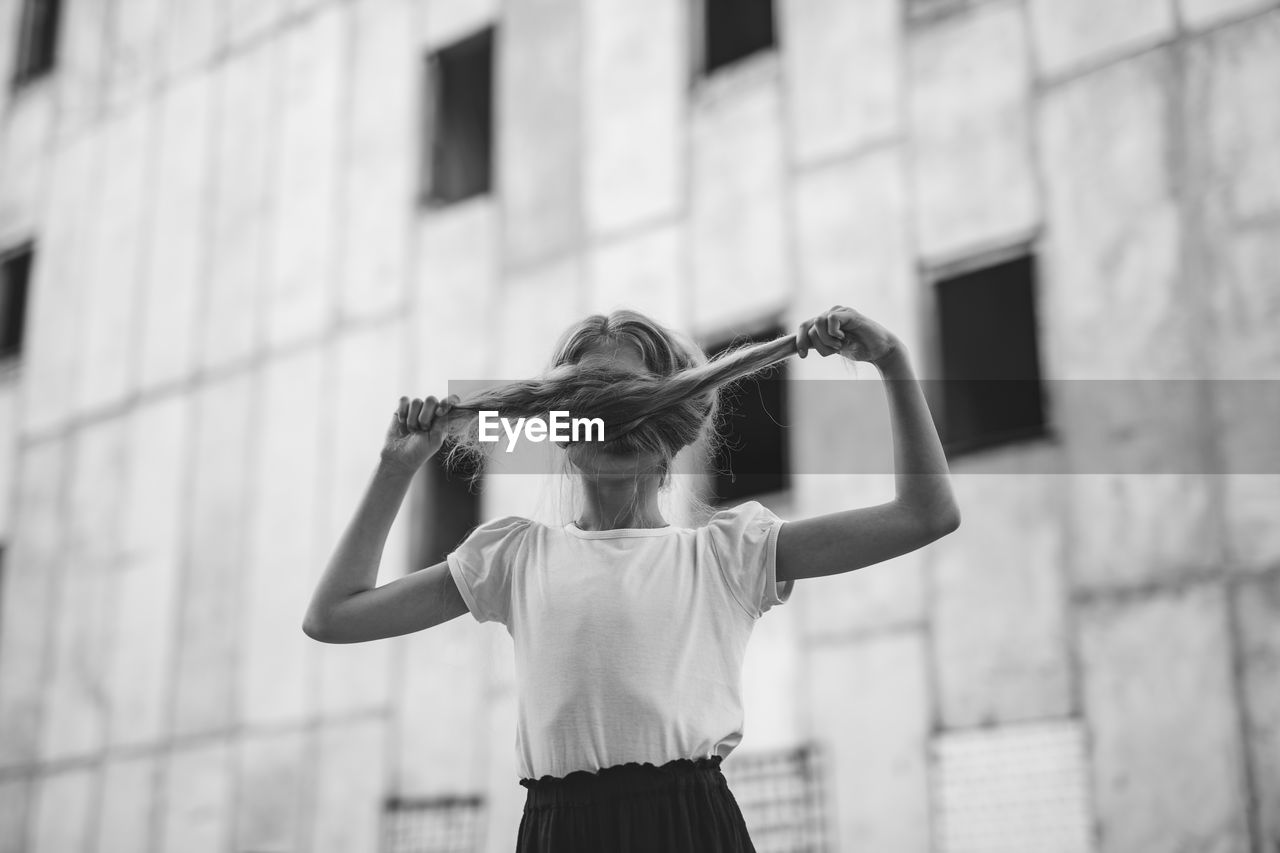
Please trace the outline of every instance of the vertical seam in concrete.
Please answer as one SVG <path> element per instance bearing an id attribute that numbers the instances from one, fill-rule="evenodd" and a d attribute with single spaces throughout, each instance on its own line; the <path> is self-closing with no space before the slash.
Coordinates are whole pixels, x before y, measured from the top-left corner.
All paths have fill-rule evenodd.
<path id="1" fill-rule="evenodd" d="M 199 394 L 190 394 L 180 398 L 187 412 L 183 433 L 188 437 L 184 451 L 185 461 L 178 475 L 182 480 L 179 490 L 183 495 L 179 512 L 179 530 L 174 557 L 176 575 L 171 599 L 172 609 L 170 616 L 170 656 L 166 699 L 161 714 L 161 725 L 158 733 L 157 754 L 150 772 L 152 789 L 151 812 L 149 827 L 148 850 L 160 852 L 162 843 L 163 811 L 160 807 L 162 786 L 166 775 L 159 770 L 169 751 L 164 748 L 166 742 L 172 744 L 181 671 L 182 655 L 186 637 L 183 620 L 183 604 L 186 595 L 191 568 L 189 549 L 195 503 L 196 478 L 194 474 L 198 447 L 194 439 L 196 429 L 192 420 Z"/>
<path id="2" fill-rule="evenodd" d="M 57 659 L 56 648 L 62 588 L 68 582 L 66 577 L 70 560 L 71 550 L 66 543 L 70 532 L 72 471 L 77 445 L 71 438 L 58 438 L 61 447 L 58 456 L 60 464 L 53 502 L 57 517 L 56 529 L 58 537 L 53 559 L 54 570 L 50 585 L 48 617 L 45 624 L 40 670 L 46 678 L 39 686 L 34 702 L 37 708 L 31 766 L 31 790 L 23 823 L 24 849 L 34 849 L 39 796 L 43 788 L 41 768 L 43 761 L 44 728 L 46 724 L 49 689 L 55 682 L 50 676 Z"/>
<path id="3" fill-rule="evenodd" d="M 585 315 L 590 306 L 593 283 L 588 277 L 590 270 L 586 260 L 594 245 L 594 236 L 588 222 L 588 172 L 587 163 L 590 152 L 588 141 L 588 115 L 587 30 L 586 17 L 588 4 L 599 0 L 574 0 L 573 5 L 575 15 L 577 84 L 575 88 L 577 114 L 576 119 L 576 139 L 577 155 L 573 174 L 577 183 L 576 192 L 575 226 L 572 244 L 572 261 L 574 265 L 576 312 Z"/>
<path id="4" fill-rule="evenodd" d="M 341 71 L 334 119 L 336 126 L 336 133 L 333 169 L 334 185 L 329 202 L 333 211 L 330 226 L 330 242 L 333 247 L 331 262 L 325 272 L 325 282 L 328 292 L 328 320 L 320 326 L 323 331 L 342 331 L 346 317 L 344 301 L 346 268 L 345 264 L 351 238 L 348 212 L 351 208 L 348 191 L 350 172 L 350 154 L 354 148 L 352 140 L 355 124 L 352 117 L 354 100 L 357 12 L 348 0 L 340 0 L 331 14 L 341 15 L 341 55 L 336 59 Z"/>
<path id="5" fill-rule="evenodd" d="M 919 327 L 923 361 L 919 367 L 922 379 L 933 373 L 932 321 L 933 317 L 932 288 L 920 262 L 917 178 L 914 135 L 911 124 L 911 101 L 914 79 L 911 70 L 911 44 L 913 33 L 906 4 L 900 4 L 897 15 L 897 30 L 899 43 L 897 69 L 898 85 L 898 121 L 901 146 L 898 170 L 904 197 L 902 229 L 907 256 L 912 259 L 907 272 L 917 300 L 914 313 Z M 938 797 L 934 780 L 937 774 L 937 758 L 933 740 L 943 729 L 941 678 L 937 654 L 935 557 L 927 551 L 918 564 L 922 615 L 919 644 L 927 706 L 924 710 L 928 717 L 920 748 L 925 779 L 923 794 L 930 847 L 936 849 L 941 844 Z"/>
<path id="6" fill-rule="evenodd" d="M 776 3 L 773 8 L 776 49 L 779 55 L 778 72 L 773 81 L 777 94 L 775 121 L 779 138 L 780 161 L 777 165 L 783 215 L 783 263 L 793 283 L 782 309 L 794 315 L 797 294 L 804 294 L 798 233 L 797 208 L 797 181 L 792 165 L 795 159 L 795 148 L 789 109 L 793 90 L 789 64 L 783 60 L 788 44 L 787 17 Z M 806 639 L 794 616 L 788 610 L 786 640 L 796 661 L 796 684 L 800 688 L 791 695 L 789 703 L 796 711 L 792 717 L 799 722 L 799 731 L 794 733 L 791 740 L 799 744 L 807 744 L 814 729 L 812 709 L 809 702 L 796 698 L 810 694 L 812 670 Z M 798 485 L 793 476 L 792 482 L 786 491 L 793 506 L 797 499 Z M 823 833 L 828 836 L 834 835 L 834 826 L 829 819 Z M 794 412 L 783 412 L 789 424 L 797 421 Z M 786 441 L 789 445 L 794 439 L 793 432 L 786 430 Z M 794 458 L 795 450 L 787 449 L 787 456 Z"/>
<path id="7" fill-rule="evenodd" d="M 681 4 L 678 13 L 680 17 L 682 40 L 685 48 L 678 57 L 684 65 L 679 76 L 681 100 L 678 161 L 680 170 L 679 209 L 674 218 L 680 234 L 679 245 L 682 286 L 678 290 L 681 310 L 685 319 L 686 328 L 696 325 L 696 306 L 695 219 L 694 215 L 695 183 L 696 111 L 691 94 L 696 75 L 695 63 L 701 64 L 695 40 L 701 29 L 697 16 L 702 14 L 702 0 L 695 0 L 688 4 Z"/>
<path id="8" fill-rule="evenodd" d="M 1169 60 L 1172 67 L 1170 113 L 1166 121 L 1172 149 L 1168 152 L 1169 177 L 1177 206 L 1179 265 L 1175 285 L 1186 302 L 1195 306 L 1209 333 L 1193 342 L 1199 350 L 1197 363 L 1210 374 L 1198 383 L 1199 443 L 1212 471 L 1225 471 L 1223 437 L 1217 430 L 1219 398 L 1212 388 L 1219 375 L 1215 349 L 1206 342 L 1221 339 L 1208 288 L 1197 285 L 1197 272 L 1212 272 L 1204 253 L 1211 251 L 1205 228 L 1199 191 L 1208 184 L 1203 146 L 1193 136 L 1202 125 L 1192 121 L 1190 98 L 1192 37 L 1187 31 L 1177 3 L 1171 1 L 1176 29 Z M 1205 477 L 1211 498 L 1207 521 L 1221 546 L 1219 556 L 1225 565 L 1218 565 L 1218 576 L 1210 582 L 1222 595 L 1227 634 L 1230 679 L 1234 702 L 1235 736 L 1238 740 L 1237 775 L 1242 802 L 1238 803 L 1246 841 L 1252 850 L 1261 853 L 1263 843 L 1252 758 L 1249 753 L 1250 722 L 1247 704 L 1243 630 L 1236 595 L 1230 572 L 1236 568 L 1227 523 L 1225 478 L 1214 476 Z M 1202 281 L 1211 282 L 1211 276 L 1205 275 Z"/>

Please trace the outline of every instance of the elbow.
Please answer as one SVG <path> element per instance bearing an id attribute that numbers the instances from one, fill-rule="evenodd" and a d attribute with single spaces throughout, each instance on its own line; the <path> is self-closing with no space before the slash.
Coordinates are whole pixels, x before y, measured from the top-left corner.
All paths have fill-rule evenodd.
<path id="1" fill-rule="evenodd" d="M 931 517 L 928 527 L 930 534 L 935 540 L 945 537 L 959 528 L 961 522 L 960 513 L 958 507 L 953 506 L 944 511 L 938 513 Z"/>
<path id="2" fill-rule="evenodd" d="M 309 614 L 304 619 L 302 625 L 302 630 L 305 635 L 313 640 L 326 643 L 331 642 L 330 635 L 320 620 Z"/>

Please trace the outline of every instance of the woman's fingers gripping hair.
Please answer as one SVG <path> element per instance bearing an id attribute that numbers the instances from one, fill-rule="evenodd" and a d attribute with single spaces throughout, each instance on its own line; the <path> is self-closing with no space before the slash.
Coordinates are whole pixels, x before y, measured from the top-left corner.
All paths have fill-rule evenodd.
<path id="1" fill-rule="evenodd" d="M 423 431 L 429 431 L 436 416 L 438 404 L 438 399 L 434 396 L 428 396 L 423 400 L 416 417 L 413 421 L 416 429 Z"/>

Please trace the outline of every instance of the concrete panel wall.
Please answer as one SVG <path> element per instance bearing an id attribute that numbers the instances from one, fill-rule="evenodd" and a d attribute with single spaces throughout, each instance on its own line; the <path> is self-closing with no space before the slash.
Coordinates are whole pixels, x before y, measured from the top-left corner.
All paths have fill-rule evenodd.
<path id="1" fill-rule="evenodd" d="M 184 80 L 166 89 L 159 102 L 159 124 L 154 180 L 149 203 L 151 211 L 150 237 L 142 264 L 139 304 L 139 386 L 144 390 L 188 377 L 194 368 L 209 249 L 207 245 L 209 216 L 211 116 L 213 91 L 209 75 L 202 74 Z"/>
<path id="2" fill-rule="evenodd" d="M 684 201 L 684 140 L 683 113 L 687 82 L 688 14 L 684 4 L 671 0 L 638 4 L 620 0 L 583 3 L 584 53 L 584 189 L 586 217 L 591 234 L 606 234 L 674 214 Z"/>
<path id="3" fill-rule="evenodd" d="M 282 61 L 280 83 L 274 108 L 278 112 L 277 155 L 274 164 L 274 215 L 281 226 L 273 229 L 266 316 L 268 345 L 277 349 L 317 336 L 333 322 L 339 178 L 344 99 L 346 92 L 347 33 L 349 6 L 334 5 L 287 30 L 281 39 Z"/>
<path id="4" fill-rule="evenodd" d="M 412 4 L 404 0 L 378 0 L 353 6 L 350 25 L 351 51 L 345 130 L 343 138 L 338 297 L 343 318 L 377 316 L 404 304 L 412 214 L 416 203 L 417 155 L 422 142 L 418 136 L 423 86 L 421 58 L 413 48 Z"/>
<path id="5" fill-rule="evenodd" d="M 381 850 L 382 806 L 386 794 L 387 724 L 381 717 L 372 717 L 323 727 L 319 734 L 319 772 L 317 776 L 312 849 L 318 853 L 377 853 Z"/>
<path id="6" fill-rule="evenodd" d="M 1244 804 L 1242 754 L 1231 681 L 1230 648 L 1223 592 L 1218 587 L 1194 586 L 1135 600 L 1101 602 L 1081 610 L 1079 628 L 1086 718 L 1092 733 L 1093 785 L 1103 853 L 1142 849 L 1247 851 L 1249 844 Z"/>
<path id="7" fill-rule="evenodd" d="M 272 233 L 273 198 L 272 177 L 278 144 L 274 95 L 277 84 L 279 44 L 268 41 L 235 56 L 216 71 L 217 104 L 211 230 L 208 281 L 202 312 L 201 366 L 208 369 L 241 361 L 255 352 L 263 339 L 264 283 L 268 274 L 267 253 Z"/>
<path id="8" fill-rule="evenodd" d="M 149 754 L 133 757 L 124 757 L 105 761 L 102 770 L 101 802 L 91 850 L 97 853 L 130 853 L 150 849 L 153 832 L 153 814 L 158 805 L 156 785 L 158 757 Z"/>
<path id="9" fill-rule="evenodd" d="M 209 63 L 224 46 L 228 27 L 227 14 L 227 0 L 170 0 L 165 5 L 164 22 L 161 51 L 162 73 L 171 78 L 190 72 Z M 268 4 L 258 3 L 259 7 Z"/>
<path id="10" fill-rule="evenodd" d="M 41 258 L 34 269 L 27 312 L 28 343 L 24 347 L 24 380 L 21 390 L 22 432 L 44 431 L 62 425 L 71 416 L 77 388 L 88 264 L 90 227 L 98 199 L 100 140 L 89 135 L 58 149 L 51 168 L 52 181 L 41 229 Z"/>
<path id="11" fill-rule="evenodd" d="M 113 215 L 92 217 L 85 250 L 88 261 L 83 273 L 84 311 L 77 390 L 72 410 L 81 415 L 104 407 L 117 405 L 136 389 L 135 348 L 143 253 L 150 240 L 151 212 L 148 204 L 155 136 L 155 110 L 149 104 L 115 118 L 97 131 L 103 135 L 103 158 L 112 166 L 104 170 L 99 205 Z"/>
<path id="12" fill-rule="evenodd" d="M 197 853 L 214 853 L 226 849 L 229 835 L 230 819 L 233 800 L 231 750 L 229 741 L 221 739 L 177 748 L 169 753 L 164 771 L 163 810 L 160 822 L 158 848 L 165 850 L 182 850 Z"/>
<path id="13" fill-rule="evenodd" d="M 785 165 L 781 97 L 775 58 L 766 56 L 758 64 L 739 69 L 740 75 L 720 81 L 729 85 L 705 89 L 692 115 L 691 235 L 693 258 L 694 302 L 690 326 L 700 332 L 737 321 L 754 320 L 763 312 L 776 309 L 786 297 L 789 266 L 783 176 Z"/>
<path id="14" fill-rule="evenodd" d="M 424 47 L 429 50 L 437 49 L 462 38 L 491 23 L 498 17 L 500 0 L 427 0 L 415 3 L 416 30 Z"/>
<path id="15" fill-rule="evenodd" d="M 496 122 L 503 130 L 496 152 L 496 183 L 501 189 L 504 259 L 508 265 L 525 266 L 566 251 L 576 243 L 582 231 L 581 185 L 582 137 L 580 132 L 582 97 L 579 76 L 582 52 L 582 5 L 575 0 L 525 0 L 506 7 L 497 71 Z"/>
<path id="16" fill-rule="evenodd" d="M 1031 71 L 1023 7 L 1015 2 L 982 5 L 971 14 L 943 20 L 914 34 L 910 47 L 910 110 L 917 247 L 921 255 L 944 257 L 1030 231 L 1039 221 L 1038 199 L 1031 159 L 1030 115 Z"/>
<path id="17" fill-rule="evenodd" d="M 1015 475 L 966 475 L 956 479 L 957 499 L 965 509 L 963 527 L 933 549 L 931 643 L 936 666 L 941 723 L 959 728 L 1065 716 L 1075 712 L 1067 637 L 1068 601 L 1063 557 L 1065 550 L 1062 526 L 1055 520 L 1062 512 L 1062 495 L 1051 478 Z"/>
<path id="18" fill-rule="evenodd" d="M 323 509 L 322 530 L 314 564 L 309 567 L 313 583 L 317 582 L 370 484 L 391 418 L 403 390 L 403 321 L 361 327 L 340 336 L 329 349 L 324 377 L 324 395 L 332 404 L 316 408 L 316 416 L 327 419 L 324 434 L 328 500 Z M 341 714 L 386 707 L 390 687 L 390 644 L 385 642 L 342 645 L 315 644 L 314 649 L 320 668 L 320 713 Z M 406 572 L 405 537 L 389 535 L 375 583 L 387 583 Z M 403 517 L 398 529 L 402 532 L 412 520 Z"/>
<path id="19" fill-rule="evenodd" d="M 294 729 L 245 734 L 237 743 L 234 771 L 236 800 L 233 828 L 236 850 L 278 850 L 309 849 L 311 816 L 313 808 L 316 763 L 313 732 Z"/>
<path id="20" fill-rule="evenodd" d="M 1238 614 L 1240 638 L 1239 654 L 1244 666 L 1242 676 L 1246 738 L 1245 742 L 1253 791 L 1255 842 L 1264 849 L 1280 842 L 1280 635 L 1275 628 L 1280 618 L 1280 580 L 1272 577 L 1236 586 L 1234 604 Z"/>
<path id="21" fill-rule="evenodd" d="M 485 379 L 494 368 L 494 348 L 475 345 L 498 311 L 498 227 L 496 206 L 488 200 L 475 200 L 421 218 L 415 234 L 414 259 L 415 265 L 412 283 L 413 327 L 409 334 L 407 357 L 409 363 L 404 394 L 421 397 L 446 393 L 448 379 Z"/>
<path id="22" fill-rule="evenodd" d="M 235 722 L 243 595 L 245 583 L 248 531 L 257 505 L 251 486 L 254 463 L 262 463 L 254 430 L 254 374 L 241 371 L 217 382 L 202 384 L 191 399 L 192 425 L 188 445 L 191 454 L 183 464 L 190 479 L 182 577 L 179 589 L 171 730 L 176 737 L 226 729 Z"/>
<path id="23" fill-rule="evenodd" d="M 27 446 L 18 457 L 16 486 L 14 490 L 15 530 L 6 557 L 3 610 L 0 614 L 0 766 L 8 767 L 32 762 L 37 758 L 42 714 L 42 687 L 47 671 L 51 634 L 49 627 L 53 620 L 63 562 L 65 529 L 64 492 L 67 443 L 56 440 Z"/>
<path id="24" fill-rule="evenodd" d="M 314 425 L 316 400 L 325 399 L 322 350 L 312 347 L 269 362 L 264 369 L 254 432 L 258 450 L 251 487 L 257 501 L 249 543 L 241 629 L 242 649 L 239 689 L 241 720 L 251 723 L 298 721 L 314 708 L 315 642 L 302 634 L 301 625 L 313 588 L 317 563 L 325 554 L 317 538 L 322 502 L 320 471 L 322 447 L 318 429 L 298 429 L 299 418 Z"/>
<path id="25" fill-rule="evenodd" d="M 806 699 L 811 717 L 809 731 L 825 748 L 830 761 L 827 813 L 836 825 L 835 850 L 860 849 L 929 852 L 931 833 L 926 748 L 929 720 L 926 654 L 922 638 L 917 632 L 903 632 L 849 644 L 818 645 L 811 648 L 809 686 Z"/>
<path id="26" fill-rule="evenodd" d="M 1113 3 L 1106 0 L 1087 0 L 1083 2 L 1059 3 L 1052 0 L 1028 0 L 1040 66 L 1045 73 L 1056 74 L 1085 65 L 1114 59 L 1121 55 L 1139 50 L 1172 35 L 1175 27 L 1173 0 L 1138 0 L 1126 3 Z"/>
<path id="27" fill-rule="evenodd" d="M 485 668 L 490 641 L 511 640 L 498 628 L 478 624 L 468 613 L 426 632 L 405 637 L 402 669 L 397 679 L 399 685 L 394 778 L 396 791 L 406 796 L 436 796 L 485 790 L 484 763 L 489 748 L 480 731 L 487 710 L 488 673 Z M 491 748 L 504 749 L 514 739 L 514 730 L 497 743 Z M 501 631 L 502 637 L 488 636 Z"/>
<path id="28" fill-rule="evenodd" d="M 45 774 L 38 781 L 33 806 L 28 848 L 33 853 L 72 853 L 90 849 L 97 812 L 101 772 L 98 767 L 81 765 Z"/>
<path id="29" fill-rule="evenodd" d="M 892 0 L 850 3 L 833 0 L 790 0 L 778 4 L 792 157 L 795 163 L 810 163 L 868 146 L 899 134 L 902 129 L 902 6 Z"/>
<path id="30" fill-rule="evenodd" d="M 66 556 L 50 626 L 51 635 L 42 700 L 43 719 L 39 756 L 44 761 L 82 757 L 95 753 L 105 745 L 110 710 L 106 702 L 113 621 L 109 605 L 112 576 L 120 562 L 122 512 L 118 485 L 128 480 L 127 425 L 119 417 L 78 432 L 71 441 L 65 536 Z"/>
<path id="31" fill-rule="evenodd" d="M 1280 12 L 1273 12 L 1207 35 L 1189 46 L 1187 65 L 1187 111 L 1185 129 L 1189 144 L 1192 213 L 1197 230 L 1191 235 L 1195 248 L 1205 256 L 1196 269 L 1216 284 L 1208 292 L 1208 306 L 1216 328 L 1212 371 L 1223 378 L 1280 378 L 1280 345 L 1267 332 L 1280 318 L 1280 303 L 1273 285 L 1278 229 L 1274 219 L 1280 211 L 1280 156 L 1273 141 L 1280 137 L 1280 118 L 1270 109 L 1257 109 L 1280 70 Z"/>
<path id="32" fill-rule="evenodd" d="M 228 46 L 232 48 L 260 39 L 269 32 L 278 29 L 288 12 L 291 0 L 221 0 L 224 6 Z"/>
<path id="33" fill-rule="evenodd" d="M 679 226 L 665 225 L 596 246 L 587 257 L 587 275 L 589 290 L 589 311 L 606 313 L 626 306 L 639 311 L 662 323 L 674 326 L 686 312 L 689 289 L 689 247 L 685 230 Z"/>
<path id="34" fill-rule="evenodd" d="M 28 853 L 28 816 L 31 811 L 34 782 L 30 776 L 11 776 L 0 782 L 0 852 L 5 853 Z"/>
<path id="35" fill-rule="evenodd" d="M 919 339 L 919 299 L 913 269 L 913 249 L 908 225 L 909 205 L 906 167 L 901 148 L 887 145 L 851 159 L 837 161 L 804 171 L 796 179 L 793 189 L 800 293 L 796 308 L 805 318 L 838 304 L 853 306 L 892 329 L 912 349 Z"/>
<path id="36" fill-rule="evenodd" d="M 109 743 L 114 747 L 146 744 L 160 738 L 167 730 L 175 640 L 175 603 L 181 571 L 180 559 L 187 490 L 186 457 L 191 425 L 188 397 L 171 396 L 133 410 L 127 419 L 129 475 L 121 496 L 123 504 L 121 523 L 121 560 L 112 573 L 107 604 L 115 621 L 110 650 L 108 701 L 110 717 Z"/>
<path id="37" fill-rule="evenodd" d="M 1274 0 L 1179 0 L 1178 5 L 1179 20 L 1184 26 L 1195 29 L 1205 29 L 1233 19 L 1275 6 Z"/>
<path id="38" fill-rule="evenodd" d="M 150 96 L 161 75 L 161 50 L 166 12 L 164 0 L 116 0 L 112 5 L 106 37 L 109 48 L 109 67 L 107 83 L 107 109 L 114 112 Z"/>
<path id="39" fill-rule="evenodd" d="M 495 355 L 491 377 L 496 379 L 519 378 L 535 375 L 549 365 L 559 338 L 571 325 L 581 320 L 584 301 L 581 264 L 578 258 L 572 257 L 507 279 L 498 295 L 503 345 Z"/>
<path id="40" fill-rule="evenodd" d="M 110 59 L 107 35 L 112 25 L 110 16 L 115 4 L 106 4 L 96 0 L 67 0 L 61 7 L 62 24 L 59 29 L 57 50 L 58 72 L 56 77 L 35 85 L 56 87 L 59 116 L 59 135 L 67 137 L 77 135 L 88 125 L 101 117 L 105 108 Z"/>
<path id="41" fill-rule="evenodd" d="M 45 197 L 53 177 L 50 172 L 50 166 L 55 120 L 55 104 L 50 91 L 41 89 L 15 100 L 0 131 L 0 185 L 6 189 L 0 196 L 0 245 L 6 249 L 34 235 L 40 223 Z"/>

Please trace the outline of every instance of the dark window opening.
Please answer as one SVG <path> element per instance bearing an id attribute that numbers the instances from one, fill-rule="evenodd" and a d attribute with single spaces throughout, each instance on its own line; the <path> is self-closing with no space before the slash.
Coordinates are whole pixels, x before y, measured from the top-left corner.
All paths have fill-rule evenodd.
<path id="1" fill-rule="evenodd" d="M 426 67 L 428 103 L 427 150 L 424 154 L 425 196 L 429 204 L 447 204 L 489 192 L 492 180 L 493 72 L 494 29 L 490 28 L 430 55 Z"/>
<path id="2" fill-rule="evenodd" d="M 709 73 L 718 68 L 728 65 L 757 52 L 773 47 L 776 41 L 773 0 L 704 0 L 704 72 Z"/>
<path id="3" fill-rule="evenodd" d="M 480 523 L 481 499 L 478 479 L 473 484 L 473 478 L 479 471 L 478 463 L 461 454 L 452 469 L 445 462 L 448 451 L 447 446 L 424 464 L 419 476 L 419 511 L 416 515 L 422 522 L 412 526 L 411 535 L 412 572 L 444 561 L 446 557 Z"/>
<path id="4" fill-rule="evenodd" d="M 59 24 L 61 15 L 60 0 L 25 0 L 22 5 L 19 23 L 17 52 L 13 78 L 15 86 L 20 86 L 50 72 L 55 65 Z"/>
<path id="5" fill-rule="evenodd" d="M 713 501 L 733 502 L 786 489 L 789 485 L 790 463 L 785 425 L 787 421 L 786 367 L 783 361 L 766 372 L 737 382 L 721 391 L 719 423 L 719 440 L 713 463 Z M 740 337 L 712 349 L 710 355 L 715 356 L 731 347 L 774 340 L 782 334 L 782 329 L 774 328 L 763 333 Z"/>
<path id="6" fill-rule="evenodd" d="M 476 794 L 413 799 L 391 798 L 385 804 L 387 842 L 386 849 L 391 853 L 469 853 L 481 849 L 484 816 L 484 798 Z"/>
<path id="7" fill-rule="evenodd" d="M 1036 319 L 1034 257 L 1027 255 L 938 281 L 936 285 L 942 384 L 940 433 L 947 453 L 958 454 L 1039 436 L 1046 432 Z"/>
<path id="8" fill-rule="evenodd" d="M 29 282 L 33 267 L 34 248 L 30 244 L 0 255 L 0 359 L 11 359 L 20 355 L 23 343 Z"/>

